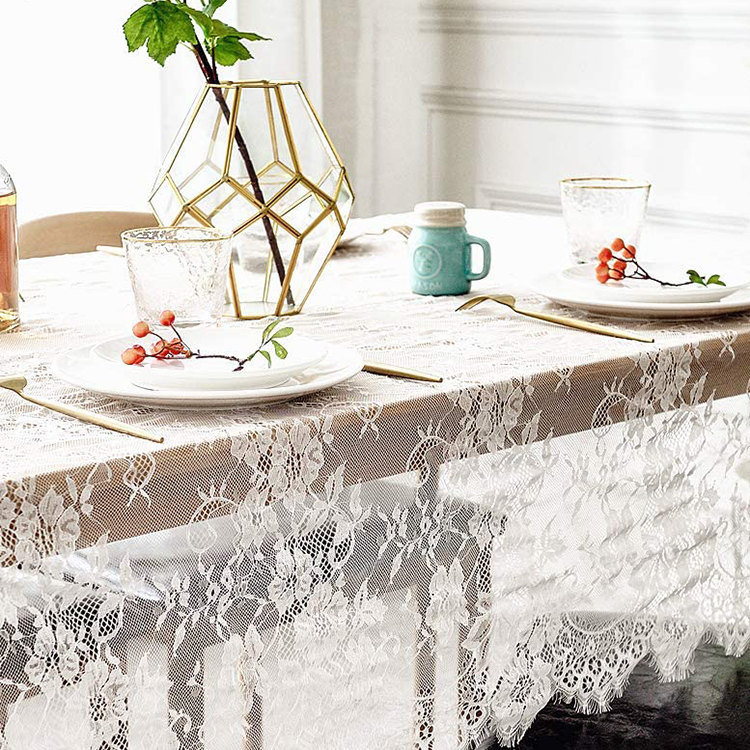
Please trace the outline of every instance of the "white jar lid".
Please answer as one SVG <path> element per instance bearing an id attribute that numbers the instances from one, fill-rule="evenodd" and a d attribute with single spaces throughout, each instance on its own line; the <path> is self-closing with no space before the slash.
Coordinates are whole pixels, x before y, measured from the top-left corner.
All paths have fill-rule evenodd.
<path id="1" fill-rule="evenodd" d="M 417 204 L 414 208 L 414 225 L 422 227 L 462 227 L 466 225 L 465 216 L 465 207 L 463 203 L 444 201 L 436 201 L 432 202 L 426 202 Z"/>

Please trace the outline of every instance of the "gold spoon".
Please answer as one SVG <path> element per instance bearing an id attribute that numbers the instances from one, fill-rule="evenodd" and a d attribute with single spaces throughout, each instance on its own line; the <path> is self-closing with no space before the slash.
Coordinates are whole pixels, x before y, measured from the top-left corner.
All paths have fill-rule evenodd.
<path id="1" fill-rule="evenodd" d="M 479 295 L 469 300 L 459 307 L 456 311 L 468 310 L 485 301 L 490 300 L 506 306 L 518 314 L 559 325 L 602 335 L 645 343 L 654 343 L 654 339 L 635 335 L 596 324 L 544 313 L 520 310 L 516 306 L 516 299 L 511 295 Z"/>
<path id="2" fill-rule="evenodd" d="M 0 379 L 0 387 L 17 393 L 20 397 L 33 404 L 73 417 L 82 421 L 96 425 L 125 434 L 159 443 L 163 442 L 164 438 L 128 425 L 117 420 L 78 408 L 52 402 L 39 398 L 30 396 L 23 392 L 28 383 L 24 376 L 13 376 Z"/>

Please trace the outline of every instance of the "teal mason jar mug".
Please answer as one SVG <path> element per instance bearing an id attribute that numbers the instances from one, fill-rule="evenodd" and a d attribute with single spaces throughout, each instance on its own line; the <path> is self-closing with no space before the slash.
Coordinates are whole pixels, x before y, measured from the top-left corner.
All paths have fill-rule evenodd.
<path id="1" fill-rule="evenodd" d="M 410 258 L 411 288 L 414 293 L 424 295 L 460 295 L 470 292 L 471 281 L 485 278 L 489 274 L 491 259 L 491 249 L 487 240 L 467 234 L 465 227 L 465 205 L 453 202 L 428 202 L 415 205 L 413 227 L 408 243 Z M 481 247 L 483 255 L 482 269 L 478 273 L 472 272 L 472 248 L 476 245 Z"/>

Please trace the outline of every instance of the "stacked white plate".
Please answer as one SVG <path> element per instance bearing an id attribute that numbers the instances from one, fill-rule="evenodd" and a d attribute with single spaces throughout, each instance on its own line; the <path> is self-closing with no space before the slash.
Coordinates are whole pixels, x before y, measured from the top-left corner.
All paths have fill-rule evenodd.
<path id="1" fill-rule="evenodd" d="M 108 339 L 97 344 L 79 347 L 57 357 L 53 363 L 53 371 L 57 377 L 75 386 L 100 394 L 140 404 L 173 408 L 232 407 L 281 402 L 319 391 L 344 382 L 362 370 L 363 363 L 359 353 L 346 347 L 329 345 L 295 334 L 282 340 L 288 352 L 285 359 L 277 358 L 270 347 L 272 366 L 260 354 L 238 371 L 236 362 L 222 358 L 157 360 L 148 358 L 140 365 L 125 365 L 120 358 L 121 352 L 139 342 L 132 335 Z M 228 329 L 189 329 L 183 334 L 191 349 L 205 354 L 229 354 L 242 359 L 255 349 L 259 332 L 257 328 L 236 327 Z"/>
<path id="2" fill-rule="evenodd" d="M 750 272 L 736 268 L 717 269 L 727 286 L 712 285 L 706 286 L 693 284 L 676 287 L 662 287 L 657 282 L 630 279 L 602 284 L 596 280 L 593 265 L 576 265 L 561 272 L 548 274 L 538 279 L 534 286 L 535 291 L 555 302 L 570 307 L 613 317 L 674 319 L 714 317 L 750 309 Z M 648 272 L 656 278 L 677 282 L 687 279 L 685 271 L 677 271 L 674 265 L 654 263 L 648 265 Z"/>

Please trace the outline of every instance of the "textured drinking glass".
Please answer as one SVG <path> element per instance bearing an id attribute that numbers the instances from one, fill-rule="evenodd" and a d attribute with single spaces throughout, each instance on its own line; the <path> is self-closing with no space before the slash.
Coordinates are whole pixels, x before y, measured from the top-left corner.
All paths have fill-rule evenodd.
<path id="1" fill-rule="evenodd" d="M 587 263 L 595 260 L 602 247 L 609 246 L 613 239 L 620 237 L 628 244 L 638 245 L 645 217 L 651 185 L 647 182 L 608 177 L 604 178 L 574 178 L 561 181 L 561 203 L 572 253 L 576 262 Z"/>
<path id="2" fill-rule="evenodd" d="M 172 309 L 181 325 L 217 323 L 223 311 L 231 249 L 231 237 L 211 228 L 191 227 L 168 227 L 129 230 L 121 234 L 139 318 L 149 322 L 157 322 L 162 310 Z"/>

